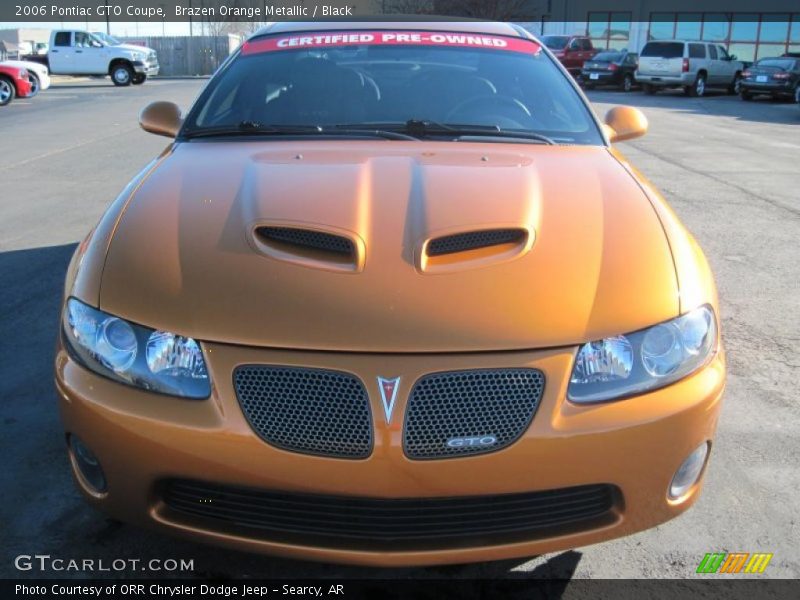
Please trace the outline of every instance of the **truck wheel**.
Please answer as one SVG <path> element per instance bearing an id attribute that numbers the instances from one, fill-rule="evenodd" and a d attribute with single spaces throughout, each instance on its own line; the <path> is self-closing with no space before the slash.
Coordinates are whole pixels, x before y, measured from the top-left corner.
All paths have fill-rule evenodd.
<path id="1" fill-rule="evenodd" d="M 643 84 L 643 90 L 645 94 L 649 95 L 653 95 L 657 92 L 657 88 L 654 86 L 650 84 Z"/>
<path id="2" fill-rule="evenodd" d="M 118 64 L 113 66 L 110 73 L 112 81 L 115 86 L 126 86 L 130 85 L 134 77 L 134 73 L 131 67 L 127 64 L 123 63 Z"/>
<path id="3" fill-rule="evenodd" d="M 701 73 L 697 77 L 692 85 L 685 88 L 687 95 L 694 97 L 703 97 L 705 92 L 706 83 L 706 79 L 705 75 Z"/>
<path id="4" fill-rule="evenodd" d="M 634 84 L 634 77 L 630 74 L 626 74 L 623 79 L 622 84 L 622 90 L 625 92 L 631 92 L 633 88 Z"/>
<path id="5" fill-rule="evenodd" d="M 31 91 L 27 97 L 30 98 L 34 97 L 38 94 L 41 89 L 41 85 L 39 77 L 33 72 L 29 71 L 29 75 L 28 78 L 31 85 Z"/>
<path id="6" fill-rule="evenodd" d="M 0 77 L 0 106 L 4 106 L 10 103 L 14 98 L 16 94 L 16 90 L 14 84 L 8 79 L 4 77 Z"/>
<path id="7" fill-rule="evenodd" d="M 139 73 L 133 75 L 132 82 L 135 85 L 139 85 L 143 84 L 146 80 L 147 78 L 146 74 L 137 74 Z"/>

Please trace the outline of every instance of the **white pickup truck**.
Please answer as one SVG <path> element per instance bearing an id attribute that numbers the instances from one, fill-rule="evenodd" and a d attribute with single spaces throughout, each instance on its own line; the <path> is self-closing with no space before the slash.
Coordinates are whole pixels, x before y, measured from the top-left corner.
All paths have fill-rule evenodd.
<path id="1" fill-rule="evenodd" d="M 88 31 L 76 30 L 56 30 L 51 33 L 48 53 L 44 56 L 25 56 L 26 60 L 43 63 L 48 67 L 51 74 L 79 76 L 92 75 L 109 75 L 114 85 L 123 86 L 142 84 L 148 76 L 158 75 L 159 67 L 156 52 L 149 48 L 126 44 L 110 45 Z"/>

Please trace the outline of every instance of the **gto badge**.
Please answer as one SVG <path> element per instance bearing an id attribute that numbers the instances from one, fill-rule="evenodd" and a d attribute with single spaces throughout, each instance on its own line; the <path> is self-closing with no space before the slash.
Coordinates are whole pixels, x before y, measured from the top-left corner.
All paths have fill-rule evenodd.
<path id="1" fill-rule="evenodd" d="M 393 379 L 388 379 L 378 376 L 377 379 L 387 424 L 391 422 L 392 414 L 394 407 L 401 376 Z"/>
<path id="2" fill-rule="evenodd" d="M 448 440 L 446 445 L 452 448 L 475 447 L 483 447 L 493 445 L 497 442 L 497 438 L 492 435 L 484 435 L 486 436 L 466 437 L 452 438 Z"/>

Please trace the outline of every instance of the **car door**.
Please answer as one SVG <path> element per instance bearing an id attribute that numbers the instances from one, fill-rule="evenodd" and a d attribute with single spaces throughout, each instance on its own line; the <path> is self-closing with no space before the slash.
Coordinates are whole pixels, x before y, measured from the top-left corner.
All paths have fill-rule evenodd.
<path id="1" fill-rule="evenodd" d="M 725 79 L 725 67 L 723 66 L 719 55 L 717 46 L 714 44 L 707 44 L 708 56 L 708 76 L 707 83 L 714 85 L 720 85 Z"/>
<path id="2" fill-rule="evenodd" d="M 731 58 L 725 47 L 717 44 L 718 54 L 720 61 L 720 67 L 723 74 L 723 83 L 728 84 L 732 82 L 737 70 L 737 65 Z"/>
<path id="3" fill-rule="evenodd" d="M 73 40 L 76 72 L 83 74 L 105 74 L 108 66 L 107 51 L 103 45 L 87 32 L 75 32 Z"/>
<path id="4" fill-rule="evenodd" d="M 49 49 L 48 58 L 50 69 L 53 73 L 62 74 L 70 74 L 74 73 L 74 60 L 72 42 L 73 31 L 57 31 L 54 36 L 53 47 Z"/>
<path id="5" fill-rule="evenodd" d="M 580 68 L 585 62 L 593 58 L 596 53 L 592 45 L 591 41 L 587 38 L 583 38 L 581 41 L 582 52 Z"/>
<path id="6" fill-rule="evenodd" d="M 581 56 L 582 50 L 580 40 L 576 38 L 571 40 L 565 50 L 564 65 L 568 70 L 578 70 L 582 65 Z"/>

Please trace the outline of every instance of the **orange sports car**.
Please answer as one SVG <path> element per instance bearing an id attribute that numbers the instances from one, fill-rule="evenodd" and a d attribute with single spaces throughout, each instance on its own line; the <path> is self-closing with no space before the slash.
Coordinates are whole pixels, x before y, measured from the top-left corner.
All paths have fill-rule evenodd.
<path id="1" fill-rule="evenodd" d="M 540 42 L 516 25 L 466 22 L 390 23 L 275 23 L 254 35 L 223 64 L 185 115 L 171 102 L 152 103 L 139 116 L 143 129 L 172 138 L 168 147 L 127 186 L 77 250 L 68 269 L 55 373 L 69 456 L 78 486 L 91 503 L 119 519 L 223 546 L 307 559 L 375 565 L 422 565 L 522 557 L 594 543 L 653 527 L 691 507 L 701 491 L 726 379 L 715 285 L 703 253 L 663 199 L 612 145 L 645 134 L 648 122 L 636 108 L 615 107 L 600 123 L 574 81 Z"/>

